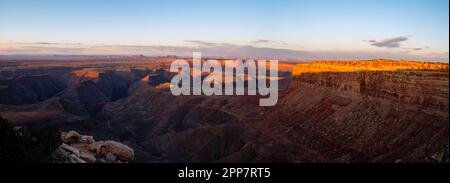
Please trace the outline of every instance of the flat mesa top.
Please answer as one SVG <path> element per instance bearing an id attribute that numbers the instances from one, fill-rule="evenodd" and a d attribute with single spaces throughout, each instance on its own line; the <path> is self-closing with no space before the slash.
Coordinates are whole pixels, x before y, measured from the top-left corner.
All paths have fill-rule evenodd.
<path id="1" fill-rule="evenodd" d="M 293 69 L 293 75 L 298 75 L 304 73 L 330 72 L 347 72 L 370 71 L 387 71 L 410 70 L 423 70 L 448 71 L 449 63 L 416 62 L 418 61 L 405 61 L 383 60 L 370 60 L 366 61 L 317 61 L 309 63 L 296 65 Z"/>

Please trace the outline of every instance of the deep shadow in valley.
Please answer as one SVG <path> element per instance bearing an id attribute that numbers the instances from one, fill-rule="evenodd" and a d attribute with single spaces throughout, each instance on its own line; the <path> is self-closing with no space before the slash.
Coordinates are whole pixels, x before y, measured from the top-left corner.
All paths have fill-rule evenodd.
<path id="1" fill-rule="evenodd" d="M 61 67 L 62 71 L 36 75 L 21 75 L 19 71 L 2 72 L 0 83 L 0 114 L 15 125 L 35 129 L 43 129 L 56 126 L 61 131 L 75 130 L 83 134 L 91 135 L 100 140 L 112 139 L 123 143 L 133 148 L 136 157 L 135 162 L 333 162 L 448 162 L 448 70 L 404 69 L 391 71 L 307 72 L 290 76 L 290 72 L 280 73 L 285 79 L 276 107 L 258 107 L 259 96 L 172 96 L 166 83 L 174 76 L 159 65 L 128 69 L 119 64 L 111 68 L 78 66 L 69 68 Z"/>

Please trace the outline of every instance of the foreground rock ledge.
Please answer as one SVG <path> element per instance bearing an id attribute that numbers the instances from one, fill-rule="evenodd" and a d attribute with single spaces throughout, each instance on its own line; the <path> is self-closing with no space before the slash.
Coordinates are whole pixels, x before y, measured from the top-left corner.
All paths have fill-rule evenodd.
<path id="1" fill-rule="evenodd" d="M 68 132 L 62 132 L 61 137 L 62 143 L 58 149 L 54 152 L 52 156 L 55 162 L 64 163 L 128 163 L 134 161 L 134 151 L 129 147 L 119 142 L 109 140 L 105 141 L 100 141 L 96 142 L 92 136 L 81 135 L 75 131 L 70 131 Z"/>

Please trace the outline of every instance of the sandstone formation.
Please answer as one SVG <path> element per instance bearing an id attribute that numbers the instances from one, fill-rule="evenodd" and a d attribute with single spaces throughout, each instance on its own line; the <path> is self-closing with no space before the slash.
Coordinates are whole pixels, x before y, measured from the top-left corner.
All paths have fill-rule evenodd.
<path id="1" fill-rule="evenodd" d="M 121 143 L 113 141 L 95 141 L 92 136 L 79 135 L 76 131 L 70 131 L 66 133 L 62 133 L 61 138 L 62 142 L 63 142 L 60 146 L 55 152 L 53 156 L 56 162 L 71 163 L 126 163 L 134 161 L 134 151 L 129 147 Z"/>
<path id="2" fill-rule="evenodd" d="M 300 75 L 304 73 L 312 73 L 335 72 L 347 72 L 370 71 L 388 71 L 411 70 L 448 70 L 448 63 L 437 63 L 423 62 L 409 61 L 405 61 L 385 60 L 381 59 L 379 60 L 357 61 L 317 61 L 309 63 L 295 65 L 292 69 L 292 75 Z"/>
<path id="3" fill-rule="evenodd" d="M 327 157 L 327 161 L 346 162 L 393 162 L 401 158 L 401 162 L 427 162 L 437 160 L 448 161 L 448 134 L 449 124 L 448 105 L 449 95 L 448 64 L 372 61 L 368 62 L 320 62 L 308 64 L 299 64 L 294 69 L 296 74 L 289 89 L 283 95 L 277 106 L 274 110 L 270 122 L 264 126 L 294 142 L 301 143 L 306 148 L 316 150 Z M 376 65 L 376 70 L 372 71 L 365 69 L 367 65 Z M 347 67 L 347 72 L 338 71 L 340 67 Z M 445 153 L 446 158 L 436 158 Z M 389 68 L 402 66 L 400 70 Z"/>
<path id="4" fill-rule="evenodd" d="M 0 104 L 0 114 L 13 123 L 26 125 L 30 128 L 45 128 L 56 124 L 64 131 L 75 130 L 83 134 L 92 134 L 98 139 L 113 139 L 127 144 L 128 148 L 112 141 L 96 141 L 91 137 L 71 132 L 65 135 L 64 144 L 59 149 L 68 162 L 123 162 L 131 159 L 135 162 L 343 162 L 448 162 L 448 85 L 448 64 L 383 60 L 338 62 L 326 61 L 294 65 L 286 64 L 281 68 L 287 72 L 280 72 L 280 93 L 277 105 L 273 107 L 258 107 L 259 96 L 173 96 L 169 90 L 171 74 L 161 68 L 168 68 L 171 62 L 140 61 L 108 62 L 104 61 L 88 62 L 65 62 L 65 67 L 60 73 L 51 68 L 61 63 L 39 63 L 47 68 L 42 71 L 66 85 L 61 91 L 24 105 Z M 32 63 L 27 63 L 26 69 L 18 64 L 0 72 L 3 78 L 17 80 L 21 77 L 35 77 L 26 73 Z M 5 91 L 9 86 L 1 85 L 0 90 Z M 14 98 L 19 98 L 24 93 L 18 92 Z M 84 73 L 84 71 L 95 71 L 99 74 Z M 46 82 L 39 83 L 34 86 L 43 86 Z M 39 73 L 37 69 L 31 73 Z"/>

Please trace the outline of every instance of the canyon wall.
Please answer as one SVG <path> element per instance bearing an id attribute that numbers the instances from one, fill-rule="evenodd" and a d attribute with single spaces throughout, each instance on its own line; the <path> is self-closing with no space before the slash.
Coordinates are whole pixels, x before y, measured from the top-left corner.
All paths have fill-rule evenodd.
<path id="1" fill-rule="evenodd" d="M 100 140 L 112 140 L 123 143 L 134 150 L 135 162 L 448 162 L 449 125 L 448 120 L 448 91 L 449 83 L 448 64 L 381 60 L 371 61 L 332 62 L 328 61 L 299 64 L 292 68 L 293 76 L 281 75 L 285 79 L 280 90 L 278 102 L 274 107 L 258 107 L 259 96 L 173 96 L 167 88 L 171 75 L 162 69 L 149 70 L 145 69 L 124 69 L 121 65 L 114 69 L 90 68 L 78 69 L 59 76 L 57 81 L 62 81 L 68 86 L 59 91 L 53 91 L 53 85 L 45 79 L 36 80 L 25 86 L 30 87 L 27 91 L 40 93 L 40 86 L 47 86 L 50 94 L 24 105 L 0 104 L 0 115 L 17 125 L 48 127 L 53 124 L 57 124 L 65 131 L 75 130 L 82 133 L 94 136 Z M 27 95 L 20 92 L 12 92 L 10 98 L 20 99 Z M 22 75 L 11 79 L 18 80 Z"/>
<path id="2" fill-rule="evenodd" d="M 448 159 L 448 64 L 418 63 L 379 61 L 367 62 L 320 62 L 308 64 L 299 64 L 293 69 L 294 77 L 289 89 L 283 93 L 277 106 L 271 113 L 267 124 L 262 125 L 261 128 L 268 129 L 279 136 L 285 137 L 292 142 L 300 144 L 305 148 L 315 150 L 325 158 L 327 162 L 403 162 L 426 162 L 430 161 Z"/>

